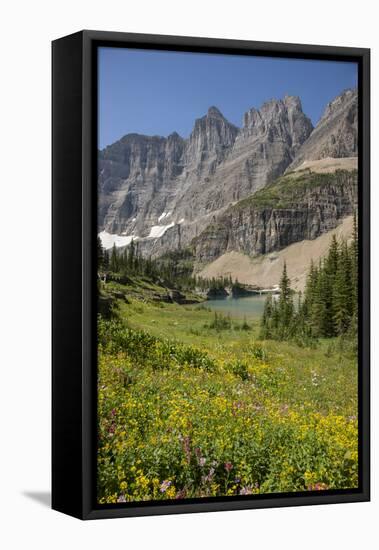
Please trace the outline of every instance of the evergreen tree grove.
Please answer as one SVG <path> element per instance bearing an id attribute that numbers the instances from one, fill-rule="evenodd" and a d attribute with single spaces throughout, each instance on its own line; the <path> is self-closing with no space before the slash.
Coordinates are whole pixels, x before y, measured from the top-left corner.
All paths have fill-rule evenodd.
<path id="1" fill-rule="evenodd" d="M 261 338 L 285 339 L 302 337 L 309 338 L 328 338 L 347 334 L 356 335 L 357 331 L 358 305 L 358 239 L 356 219 L 354 217 L 354 226 L 351 245 L 344 241 L 340 242 L 333 236 L 327 255 L 317 267 L 311 261 L 303 296 L 299 293 L 295 307 L 294 294 L 290 287 L 286 264 L 284 264 L 280 285 L 280 293 L 278 298 L 269 295 L 266 300 L 263 314 L 261 320 Z"/>
<path id="2" fill-rule="evenodd" d="M 111 279 L 119 280 L 125 277 L 146 277 L 160 284 L 180 290 L 190 290 L 197 289 L 203 292 L 215 291 L 232 287 L 233 283 L 230 276 L 214 277 L 210 279 L 199 277 L 193 274 L 193 256 L 191 251 L 186 249 L 169 252 L 158 258 L 143 257 L 139 251 L 138 242 L 131 241 L 129 245 L 120 249 L 114 245 L 109 252 L 102 247 L 100 238 L 97 242 L 98 260 L 98 270 L 107 272 Z"/>

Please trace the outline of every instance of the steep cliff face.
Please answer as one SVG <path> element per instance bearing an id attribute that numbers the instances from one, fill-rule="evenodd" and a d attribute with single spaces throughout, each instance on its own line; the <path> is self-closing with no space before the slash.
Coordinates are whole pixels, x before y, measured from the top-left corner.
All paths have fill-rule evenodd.
<path id="1" fill-rule="evenodd" d="M 245 114 L 243 127 L 237 133 L 233 145 L 224 150 L 223 161 L 215 165 L 214 172 L 209 172 L 206 177 L 201 177 L 191 180 L 190 185 L 183 186 L 179 191 L 175 204 L 174 210 L 180 218 L 190 223 L 198 220 L 212 212 L 216 213 L 221 209 L 253 193 L 282 174 L 286 168 L 290 164 L 302 142 L 309 136 L 312 129 L 312 124 L 302 111 L 300 100 L 294 97 L 287 97 L 282 100 L 273 100 L 264 104 L 260 110 L 252 109 Z"/>
<path id="2" fill-rule="evenodd" d="M 336 227 L 342 219 L 354 212 L 357 202 L 357 172 L 339 171 L 334 173 L 318 174 L 309 172 L 305 174 L 288 174 L 255 194 L 250 198 L 241 201 L 230 208 L 214 223 L 209 225 L 203 233 L 193 241 L 196 257 L 199 265 L 208 264 L 227 252 L 241 252 L 252 257 L 283 249 L 293 243 L 307 239 L 311 240 Z"/>
<path id="3" fill-rule="evenodd" d="M 183 171 L 183 154 L 185 142 L 176 132 L 166 138 L 155 136 L 151 137 L 135 134 L 129 134 L 114 144 L 99 153 L 98 168 L 99 172 L 98 177 L 99 202 L 98 215 L 100 229 L 105 228 L 111 233 L 121 234 L 125 233 L 132 234 L 144 229 L 145 225 L 153 225 L 159 215 L 163 212 L 167 198 L 171 194 L 175 194 L 175 180 Z"/>
<path id="4" fill-rule="evenodd" d="M 288 170 L 291 170 L 299 166 L 305 161 L 317 160 L 329 157 L 335 158 L 352 157 L 357 156 L 358 152 L 358 94 L 356 89 L 345 91 L 328 104 L 319 122 L 306 141 L 304 141 Z"/>
<path id="5" fill-rule="evenodd" d="M 214 172 L 217 165 L 224 160 L 227 153 L 234 144 L 238 132 L 238 128 L 229 122 L 216 107 L 213 106 L 208 109 L 207 115 L 196 120 L 194 127 L 185 148 L 183 162 L 189 172 L 194 170 L 197 176 L 208 175 Z"/>
<path id="6" fill-rule="evenodd" d="M 143 255 L 156 257 L 168 251 L 194 245 L 199 266 L 211 262 L 226 252 L 233 251 L 255 256 L 277 250 L 304 239 L 313 239 L 337 226 L 344 217 L 352 213 L 356 199 L 356 171 L 352 170 L 358 146 L 357 125 L 358 98 L 356 90 L 347 90 L 328 104 L 315 130 L 303 112 L 299 98 L 290 96 L 264 103 L 260 109 L 251 109 L 244 115 L 241 129 L 228 122 L 216 107 L 210 107 L 206 115 L 196 120 L 191 135 L 185 140 L 175 132 L 166 138 L 157 136 L 128 135 L 99 153 L 99 229 L 115 235 L 134 236 Z M 340 165 L 333 163 L 333 158 L 339 159 Z"/>
<path id="7" fill-rule="evenodd" d="M 273 100 L 263 105 L 259 110 L 253 109 L 245 113 L 243 127 L 239 129 L 225 119 L 217 107 L 211 107 L 206 115 L 196 121 L 189 139 L 185 140 L 175 133 L 166 138 L 155 136 L 128 135 L 99 153 L 99 229 L 112 233 L 147 237 L 160 231 L 152 228 L 162 227 L 162 235 L 175 224 L 190 225 L 189 229 L 182 232 L 190 239 L 208 223 L 208 216 L 213 213 L 217 214 L 231 203 L 247 196 L 282 174 L 294 158 L 301 145 L 312 131 L 312 124 L 302 111 L 300 100 L 294 97 L 287 97 L 282 100 Z"/>
<path id="8" fill-rule="evenodd" d="M 311 121 L 303 113 L 300 98 L 293 96 L 285 96 L 283 100 L 271 100 L 263 104 L 259 110 L 253 108 L 244 114 L 243 125 L 238 137 L 236 150 L 240 147 L 244 148 L 247 144 L 251 144 L 258 139 L 260 140 L 265 139 L 271 143 L 278 141 L 283 141 L 290 149 L 292 153 L 296 153 L 299 148 L 312 132 L 313 128 Z"/>
<path id="9" fill-rule="evenodd" d="M 271 288 L 279 284 L 283 269 L 284 262 L 286 262 L 288 275 L 291 281 L 291 287 L 296 290 L 304 291 L 311 260 L 317 264 L 319 260 L 327 255 L 332 240 L 335 236 L 339 242 L 343 240 L 351 241 L 354 225 L 353 216 L 346 216 L 337 227 L 311 240 L 305 240 L 294 243 L 280 250 L 252 258 L 242 253 L 233 251 L 223 254 L 213 262 L 204 266 L 198 266 L 201 271 L 197 272 L 199 276 L 208 279 L 223 277 L 227 276 L 244 284 L 257 286 L 263 288 Z"/>

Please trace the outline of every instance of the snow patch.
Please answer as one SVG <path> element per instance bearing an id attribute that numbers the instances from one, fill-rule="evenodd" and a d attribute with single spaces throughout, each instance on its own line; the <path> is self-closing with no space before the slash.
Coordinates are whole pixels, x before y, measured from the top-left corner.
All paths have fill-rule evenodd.
<path id="1" fill-rule="evenodd" d="M 158 218 L 158 222 L 159 222 L 165 218 L 166 217 L 170 216 L 171 212 L 163 212 Z"/>
<path id="2" fill-rule="evenodd" d="M 180 224 L 184 223 L 185 219 L 183 218 L 180 220 L 179 220 L 178 224 Z"/>
<path id="3" fill-rule="evenodd" d="M 148 236 L 148 238 L 160 238 L 167 230 L 175 225 L 174 223 L 171 223 L 167 225 L 161 225 L 153 226 L 150 228 L 150 232 Z"/>
<path id="4" fill-rule="evenodd" d="M 164 212 L 158 217 L 158 222 L 160 222 L 167 214 L 168 213 Z"/>
<path id="5" fill-rule="evenodd" d="M 117 247 L 127 246 L 133 239 L 136 240 L 137 238 L 133 235 L 128 235 L 122 236 L 124 235 L 111 234 L 105 231 L 101 231 L 99 235 L 102 245 L 106 250 L 111 249 L 114 245 Z"/>

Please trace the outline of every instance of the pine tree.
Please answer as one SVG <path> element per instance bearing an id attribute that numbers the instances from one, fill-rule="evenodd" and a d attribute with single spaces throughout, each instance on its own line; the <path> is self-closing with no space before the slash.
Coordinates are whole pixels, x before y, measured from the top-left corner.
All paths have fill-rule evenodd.
<path id="1" fill-rule="evenodd" d="M 290 285 L 290 280 L 287 274 L 286 262 L 284 262 L 283 270 L 280 282 L 280 293 L 278 305 L 279 337 L 282 338 L 287 337 L 290 331 L 293 319 L 294 308 L 293 306 L 292 291 Z"/>
<path id="2" fill-rule="evenodd" d="M 358 229 L 357 216 L 355 211 L 353 222 L 353 229 L 351 249 L 351 266 L 352 300 L 352 329 L 357 332 L 358 318 L 358 302 L 359 298 L 358 293 L 358 284 L 359 256 L 359 252 Z"/>
<path id="3" fill-rule="evenodd" d="M 308 320 L 308 323 L 310 326 L 311 322 L 312 309 L 315 302 L 316 290 L 317 280 L 318 274 L 317 270 L 312 259 L 310 266 L 306 282 L 303 304 L 302 306 L 304 318 Z"/>
<path id="4" fill-rule="evenodd" d="M 272 295 L 268 294 L 266 298 L 263 312 L 261 320 L 261 339 L 268 339 L 273 336 L 272 329 L 273 302 Z"/>
<path id="5" fill-rule="evenodd" d="M 294 316 L 294 323 L 296 327 L 296 332 L 301 335 L 303 335 L 306 331 L 304 314 L 304 310 L 302 297 L 302 293 L 301 290 L 298 294 L 297 306 L 295 315 Z"/>
<path id="6" fill-rule="evenodd" d="M 317 274 L 317 278 L 314 293 L 314 300 L 311 313 L 311 323 L 314 336 L 318 337 L 321 336 L 328 336 L 328 330 L 331 319 L 330 318 L 330 312 L 328 311 L 327 294 L 329 290 L 328 278 L 324 266 L 320 263 Z"/>
<path id="7" fill-rule="evenodd" d="M 103 268 L 105 271 L 109 269 L 109 263 L 110 263 L 108 250 L 105 249 L 103 252 Z"/>
<path id="8" fill-rule="evenodd" d="M 119 264 L 117 252 L 115 244 L 113 244 L 113 246 L 110 261 L 110 270 L 115 273 L 117 273 L 119 270 Z"/>
<path id="9" fill-rule="evenodd" d="M 334 313 L 333 317 L 336 334 L 344 334 L 348 329 L 351 321 L 351 317 L 353 312 L 352 295 L 351 260 L 348 247 L 346 243 L 342 243 L 341 247 L 339 263 L 333 290 L 333 305 Z"/>
<path id="10" fill-rule="evenodd" d="M 100 238 L 98 235 L 97 240 L 97 255 L 98 269 L 103 269 L 104 267 L 104 249 Z"/>
<path id="11" fill-rule="evenodd" d="M 325 267 L 328 272 L 330 276 L 334 277 L 337 271 L 338 266 L 339 254 L 339 248 L 337 239 L 335 235 L 333 235 L 332 239 L 326 259 L 325 263 Z"/>
<path id="12" fill-rule="evenodd" d="M 133 239 L 132 239 L 130 244 L 129 247 L 130 249 L 128 255 L 128 269 L 131 271 L 129 272 L 134 272 L 134 261 L 135 251 L 135 247 Z"/>
<path id="13" fill-rule="evenodd" d="M 128 253 L 127 248 L 126 246 L 119 260 L 120 262 L 120 267 L 123 273 L 126 274 L 128 270 Z"/>
<path id="14" fill-rule="evenodd" d="M 272 302 L 272 314 L 271 333 L 275 339 L 276 338 L 280 337 L 278 329 L 279 329 L 280 325 L 280 320 L 278 302 L 275 298 Z"/>
<path id="15" fill-rule="evenodd" d="M 280 293 L 279 300 L 267 299 L 261 321 L 261 337 L 281 339 L 294 336 L 319 337 L 330 337 L 344 335 L 356 339 L 358 320 L 358 241 L 357 224 L 355 218 L 352 243 L 348 246 L 347 242 L 338 243 L 337 239 L 333 236 L 326 258 L 320 261 L 318 267 L 311 262 L 305 286 L 304 299 L 299 292 L 297 307 L 295 311 L 286 265 L 284 266 L 280 284 Z"/>
<path id="16" fill-rule="evenodd" d="M 324 317 L 322 321 L 322 336 L 331 337 L 336 335 L 334 319 L 334 308 L 333 291 L 340 258 L 338 241 L 335 235 L 333 235 L 328 254 L 324 263 L 324 271 L 323 275 L 322 288 L 324 307 Z"/>

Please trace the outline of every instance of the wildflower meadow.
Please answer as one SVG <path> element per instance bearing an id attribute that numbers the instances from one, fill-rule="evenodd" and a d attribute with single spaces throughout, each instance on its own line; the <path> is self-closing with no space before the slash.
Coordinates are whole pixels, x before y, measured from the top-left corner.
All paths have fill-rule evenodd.
<path id="1" fill-rule="evenodd" d="M 258 322 L 245 331 L 234 321 L 228 328 L 216 330 L 212 326 L 213 314 L 204 307 L 156 303 L 130 298 L 127 303 L 120 301 L 118 317 L 111 319 L 98 318 L 98 501 L 104 503 L 228 496 L 354 488 L 358 483 L 357 368 L 356 354 L 342 338 L 320 339 L 314 345 L 302 346 L 292 342 L 261 340 Z"/>

